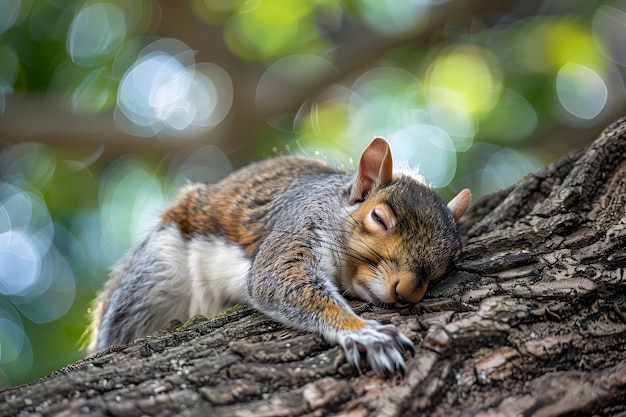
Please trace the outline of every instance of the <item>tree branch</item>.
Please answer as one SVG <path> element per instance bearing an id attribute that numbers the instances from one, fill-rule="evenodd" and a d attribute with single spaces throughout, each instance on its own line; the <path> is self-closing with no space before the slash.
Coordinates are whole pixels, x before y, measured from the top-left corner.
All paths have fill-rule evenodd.
<path id="1" fill-rule="evenodd" d="M 416 356 L 407 358 L 406 378 L 384 379 L 369 371 L 359 374 L 346 361 L 341 347 L 327 345 L 320 337 L 290 330 L 247 307 L 237 307 L 216 318 L 196 320 L 123 346 L 114 346 L 30 384 L 0 392 L 0 415 L 21 415 L 35 412 L 45 415 L 241 415 L 270 416 L 327 415 L 398 416 L 402 415 L 463 416 L 517 415 L 554 416 L 577 414 L 617 415 L 626 412 L 626 294 L 626 118 L 609 126 L 589 148 L 574 152 L 528 176 L 509 189 L 477 201 L 460 223 L 467 243 L 456 273 L 434 286 L 417 306 L 399 311 L 382 310 L 357 300 L 351 305 L 364 318 L 394 323 L 416 346 Z"/>

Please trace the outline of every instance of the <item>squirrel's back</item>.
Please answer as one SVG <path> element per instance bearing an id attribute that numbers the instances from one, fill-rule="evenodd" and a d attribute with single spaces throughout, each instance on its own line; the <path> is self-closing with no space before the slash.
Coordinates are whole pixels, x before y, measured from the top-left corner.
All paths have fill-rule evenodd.
<path id="1" fill-rule="evenodd" d="M 249 257 L 254 254 L 268 230 L 267 217 L 275 206 L 276 201 L 297 187 L 301 187 L 303 182 L 322 181 L 322 177 L 328 178 L 340 173 L 322 162 L 298 156 L 281 156 L 254 163 L 242 168 L 215 184 L 191 184 L 181 190 L 173 204 L 161 214 L 161 224 L 173 223 L 177 225 L 184 236 L 189 237 L 201 235 L 222 235 L 235 245 L 241 245 Z"/>

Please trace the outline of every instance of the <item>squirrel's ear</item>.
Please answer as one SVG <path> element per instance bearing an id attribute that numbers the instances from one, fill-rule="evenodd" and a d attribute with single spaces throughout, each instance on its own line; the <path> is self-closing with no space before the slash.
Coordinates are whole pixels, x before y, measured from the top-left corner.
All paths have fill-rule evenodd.
<path id="1" fill-rule="evenodd" d="M 393 170 L 393 162 L 389 143 L 383 138 L 376 136 L 364 151 L 361 156 L 355 181 L 353 185 L 350 197 L 350 204 L 354 204 L 365 199 L 365 197 L 373 188 L 389 184 L 392 180 Z"/>
<path id="2" fill-rule="evenodd" d="M 471 194 L 470 190 L 466 188 L 461 191 L 448 203 L 448 207 L 452 213 L 454 220 L 457 222 L 466 211 L 470 204 L 471 200 Z"/>

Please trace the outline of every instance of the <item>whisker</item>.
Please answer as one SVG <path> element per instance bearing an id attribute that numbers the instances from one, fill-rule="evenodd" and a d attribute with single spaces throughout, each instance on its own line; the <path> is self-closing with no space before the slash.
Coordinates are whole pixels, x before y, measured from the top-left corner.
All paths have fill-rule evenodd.
<path id="1" fill-rule="evenodd" d="M 344 247 L 340 242 L 333 242 L 325 239 L 319 238 L 315 240 L 317 244 L 320 249 L 328 249 L 333 250 L 342 255 L 346 256 L 346 257 L 355 259 L 367 264 L 376 264 L 376 262 L 370 259 L 359 252 L 353 250 L 349 248 Z M 272 232 L 278 233 L 286 235 L 295 235 L 300 234 L 296 232 L 276 229 L 272 229 Z M 366 245 L 365 249 L 377 259 L 380 259 L 380 257 L 373 249 Z M 363 244 L 361 241 L 359 244 Z"/>

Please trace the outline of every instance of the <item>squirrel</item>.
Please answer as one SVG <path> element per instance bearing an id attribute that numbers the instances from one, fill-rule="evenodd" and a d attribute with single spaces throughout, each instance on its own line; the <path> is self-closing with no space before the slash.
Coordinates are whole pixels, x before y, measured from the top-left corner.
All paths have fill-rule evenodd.
<path id="1" fill-rule="evenodd" d="M 441 279 L 451 269 L 462 247 L 456 223 L 469 206 L 471 195 L 468 189 L 463 190 L 447 204 L 425 183 L 410 173 L 394 172 L 390 146 L 385 139 L 377 137 L 363 151 L 356 172 L 337 171 L 321 161 L 293 155 L 274 157 L 245 166 L 215 184 L 193 183 L 182 188 L 172 204 L 161 213 L 160 221 L 143 242 L 114 270 L 99 297 L 93 314 L 91 351 L 115 344 L 124 344 L 164 327 L 173 319 L 186 320 L 195 315 L 213 316 L 235 304 L 246 303 L 287 326 L 322 335 L 329 343 L 342 345 L 348 361 L 361 372 L 360 362 L 362 353 L 375 374 L 388 375 L 407 372 L 403 354 L 407 351 L 414 355 L 413 343 L 393 325 L 360 318 L 349 306 L 343 295 L 356 297 L 384 308 L 401 307 L 416 303 L 423 297 L 429 283 Z"/>

